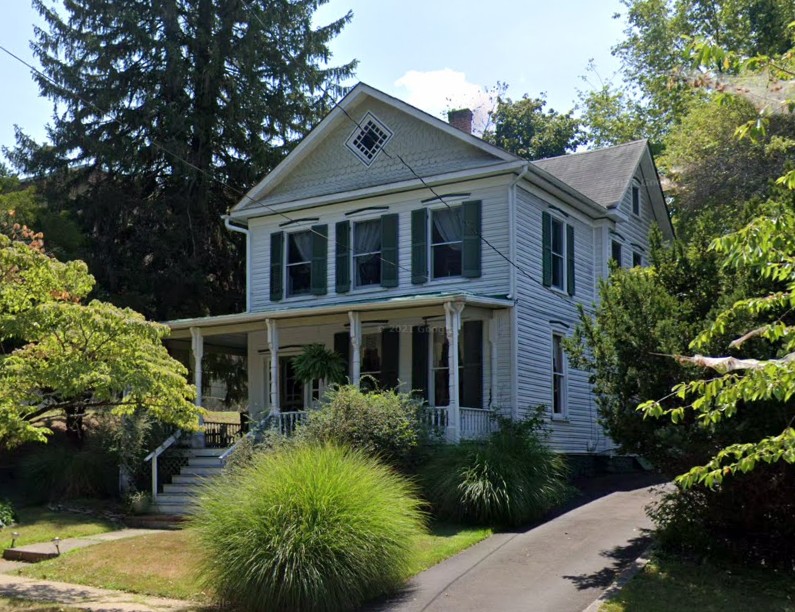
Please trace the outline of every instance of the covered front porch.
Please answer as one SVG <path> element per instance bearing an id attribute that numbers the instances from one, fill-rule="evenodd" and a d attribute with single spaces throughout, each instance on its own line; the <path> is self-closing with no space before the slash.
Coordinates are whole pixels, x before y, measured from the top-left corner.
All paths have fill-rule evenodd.
<path id="1" fill-rule="evenodd" d="M 308 344 L 320 343 L 343 357 L 351 384 L 363 386 L 372 385 L 415 393 L 426 401 L 428 423 L 439 429 L 450 442 L 480 437 L 491 430 L 493 411 L 511 414 L 511 335 L 511 300 L 461 294 L 440 294 L 431 296 L 397 298 L 313 307 L 281 307 L 272 311 L 173 321 L 169 323 L 173 333 L 166 342 L 172 350 L 189 354 L 197 396 L 196 403 L 202 407 L 213 408 L 212 390 L 219 385 L 205 378 L 207 358 L 212 355 L 230 355 L 245 363 L 246 402 L 242 409 L 254 423 L 267 417 L 283 433 L 291 432 L 323 395 L 323 381 L 301 382 L 296 378 L 291 360 Z M 206 432 L 197 437 L 196 446 L 219 446 L 218 426 L 208 422 Z"/>

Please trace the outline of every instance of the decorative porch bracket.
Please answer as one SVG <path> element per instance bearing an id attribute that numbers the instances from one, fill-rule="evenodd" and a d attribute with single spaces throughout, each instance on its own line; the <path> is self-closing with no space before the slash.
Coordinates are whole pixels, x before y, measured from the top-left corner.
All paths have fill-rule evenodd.
<path id="1" fill-rule="evenodd" d="M 204 345 L 203 336 L 200 328 L 196 327 L 190 327 L 191 339 L 191 347 L 194 366 L 194 384 L 196 388 L 195 406 L 202 407 L 203 402 L 202 391 L 202 377 L 203 373 L 202 368 L 202 363 L 204 351 Z M 204 434 L 202 429 L 193 436 L 193 446 L 200 448 L 204 448 Z M 199 417 L 199 425 L 202 426 L 204 422 L 201 414 Z"/>
<path id="2" fill-rule="evenodd" d="M 464 306 L 464 302 L 444 302 L 446 334 L 448 342 L 449 402 L 449 430 L 448 435 L 451 440 L 456 443 L 460 441 L 461 427 L 460 401 L 459 394 L 459 334 L 461 327 L 461 316 Z"/>
<path id="3" fill-rule="evenodd" d="M 359 312 L 349 311 L 348 315 L 350 323 L 351 354 L 352 367 L 351 372 L 352 384 L 358 387 L 360 383 L 361 371 L 361 322 Z"/>
<path id="4" fill-rule="evenodd" d="M 278 415 L 280 411 L 279 402 L 279 332 L 277 322 L 272 319 L 266 319 L 267 333 L 267 341 L 270 354 L 270 383 L 269 387 L 270 395 L 270 411 L 271 415 Z"/>

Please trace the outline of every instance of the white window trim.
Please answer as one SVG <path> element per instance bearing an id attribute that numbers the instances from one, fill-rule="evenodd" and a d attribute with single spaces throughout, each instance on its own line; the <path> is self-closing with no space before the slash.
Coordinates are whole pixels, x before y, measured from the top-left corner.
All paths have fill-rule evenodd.
<path id="1" fill-rule="evenodd" d="M 346 148 L 363 164 L 368 167 L 375 161 L 393 138 L 394 132 L 382 121 L 369 110 L 362 119 L 358 123 L 345 142 Z M 369 159 L 352 143 L 361 131 L 371 120 L 376 126 L 386 134 L 386 138 L 381 144 L 372 158 Z"/>
<path id="2" fill-rule="evenodd" d="M 562 215 L 552 210 L 548 210 L 550 218 L 550 257 L 554 258 L 555 256 L 552 250 L 552 225 L 553 221 L 557 221 L 561 223 L 562 229 L 562 258 L 563 262 L 562 271 L 562 285 L 560 288 L 552 283 L 552 270 L 550 270 L 550 285 L 548 288 L 563 295 L 567 298 L 571 298 L 567 291 L 568 283 L 568 240 L 567 219 Z M 552 259 L 549 264 L 552 266 Z"/>
<path id="3" fill-rule="evenodd" d="M 568 399 L 568 380 L 569 376 L 568 367 L 568 361 L 565 351 L 561 345 L 562 363 L 562 373 L 555 372 L 554 364 L 555 338 L 559 338 L 561 342 L 565 338 L 565 334 L 561 331 L 553 330 L 551 335 L 550 354 L 551 378 L 551 397 L 550 410 L 551 420 L 565 422 L 569 420 Z M 555 389 L 555 377 L 562 377 L 561 392 L 561 413 L 556 413 L 554 409 Z"/>
<path id="4" fill-rule="evenodd" d="M 641 190 L 640 185 L 636 179 L 633 179 L 630 189 L 630 205 L 631 213 L 636 217 L 641 217 L 642 207 L 642 202 L 643 202 Z M 635 212 L 634 205 L 634 193 L 637 189 L 638 197 L 638 210 L 639 211 Z"/>
<path id="5" fill-rule="evenodd" d="M 312 280 L 311 276 L 312 270 L 312 258 L 305 262 L 294 264 L 289 264 L 289 244 L 290 236 L 294 234 L 308 232 L 312 234 L 311 225 L 303 228 L 293 230 L 285 233 L 285 237 L 283 247 L 283 254 L 282 258 L 284 298 L 287 300 L 292 299 L 305 299 L 312 295 Z M 289 294 L 289 268 L 301 265 L 305 265 L 307 262 L 310 267 L 310 286 L 309 291 L 297 294 Z"/>
<path id="6" fill-rule="evenodd" d="M 428 275 L 429 281 L 441 282 L 453 279 L 459 280 L 463 278 L 463 210 L 462 205 L 464 200 L 463 198 L 458 201 L 451 204 L 450 202 L 438 204 L 428 207 L 427 223 L 426 230 Z M 462 221 L 462 232 L 461 241 L 441 243 L 434 244 L 432 235 L 433 233 L 433 213 L 437 211 L 454 210 L 461 209 Z M 434 246 L 441 246 L 461 243 L 461 274 L 452 276 L 435 277 L 433 273 L 434 272 L 433 249 Z"/>

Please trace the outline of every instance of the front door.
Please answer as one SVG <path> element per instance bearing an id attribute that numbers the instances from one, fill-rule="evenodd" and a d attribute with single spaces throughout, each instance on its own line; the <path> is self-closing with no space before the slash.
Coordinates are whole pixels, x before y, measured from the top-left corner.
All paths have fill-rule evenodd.
<path id="1" fill-rule="evenodd" d="M 280 383 L 279 387 L 280 399 L 280 408 L 282 412 L 287 412 L 300 411 L 304 409 L 304 385 L 296 378 L 294 368 L 292 362 L 292 357 L 288 356 L 279 358 L 279 371 Z"/>

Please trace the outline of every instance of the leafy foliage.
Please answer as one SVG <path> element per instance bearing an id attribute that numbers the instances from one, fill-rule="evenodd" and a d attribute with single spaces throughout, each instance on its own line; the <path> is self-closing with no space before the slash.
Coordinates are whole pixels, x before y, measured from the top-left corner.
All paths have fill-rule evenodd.
<path id="1" fill-rule="evenodd" d="M 420 480 L 435 517 L 484 525 L 517 526 L 537 519 L 568 496 L 567 469 L 564 459 L 546 447 L 541 433 L 542 419 L 540 413 L 535 417 L 519 422 L 500 418 L 500 428 L 485 442 L 463 442 L 457 445 L 440 446 L 434 449 L 428 461 L 420 470 Z"/>
<path id="2" fill-rule="evenodd" d="M 526 95 L 514 102 L 509 98 L 498 97 L 496 107 L 489 117 L 492 125 L 483 132 L 483 139 L 529 160 L 558 156 L 574 150 L 581 142 L 581 136 L 579 122 L 571 112 L 561 114 L 552 109 L 545 111 L 546 101 L 543 95 L 538 98 L 531 98 Z"/>
<path id="3" fill-rule="evenodd" d="M 378 458 L 391 465 L 407 469 L 416 463 L 421 445 L 425 438 L 425 431 L 421 417 L 422 404 L 409 394 L 390 390 L 374 390 L 366 393 L 353 385 L 344 385 L 333 389 L 323 398 L 320 409 L 309 413 L 307 421 L 297 431 L 299 438 L 320 443 L 333 443 L 352 447 L 363 451 Z"/>
<path id="4" fill-rule="evenodd" d="M 7 352 L 0 359 L 0 444 L 11 446 L 27 441 L 44 441 L 50 430 L 43 418 L 54 411 L 66 414 L 68 431 L 78 443 L 82 440 L 82 419 L 89 411 L 108 409 L 117 415 L 130 414 L 142 408 L 155 418 L 189 430 L 197 426 L 197 409 L 191 401 L 195 392 L 185 381 L 186 369 L 169 356 L 161 341 L 168 331 L 165 326 L 146 321 L 140 314 L 95 300 L 83 305 L 80 301 L 93 289 L 94 281 L 81 261 L 61 263 L 45 254 L 38 243 L 25 243 L 0 235 L 0 340 Z"/>
<path id="5" fill-rule="evenodd" d="M 16 513 L 11 502 L 6 499 L 0 499 L 0 529 L 11 525 L 15 523 L 17 519 Z"/>
<path id="6" fill-rule="evenodd" d="M 297 379 L 303 382 L 310 382 L 316 380 L 339 384 L 345 381 L 346 365 L 343 358 L 337 353 L 327 348 L 322 343 L 313 343 L 305 346 L 300 354 L 292 358 L 292 363 Z"/>
<path id="7" fill-rule="evenodd" d="M 42 95 L 58 106 L 49 126 L 50 143 L 39 144 L 20 132 L 10 158 L 19 172 L 36 178 L 49 211 L 78 221 L 86 239 L 80 254 L 98 277 L 100 296 L 160 320 L 240 310 L 243 293 L 242 242 L 224 229 L 221 217 L 254 183 L 277 165 L 298 140 L 330 110 L 332 99 L 344 91 L 338 84 L 352 74 L 356 62 L 332 66 L 328 44 L 352 18 L 351 12 L 327 25 L 313 26 L 314 12 L 325 0 L 227 2 L 223 0 L 75 0 L 56 6 L 42 0 L 33 0 L 46 25 L 36 31 L 32 46 L 46 77 L 36 77 Z"/>
<path id="8" fill-rule="evenodd" d="M 414 554 L 413 541 L 423 530 L 423 517 L 411 483 L 362 452 L 334 446 L 292 445 L 272 452 L 259 453 L 251 464 L 240 468 L 225 478 L 210 480 L 201 496 L 194 523 L 205 550 L 203 570 L 209 587 L 219 594 L 223 603 L 247 610 L 348 610 L 398 585 L 409 572 Z"/>

